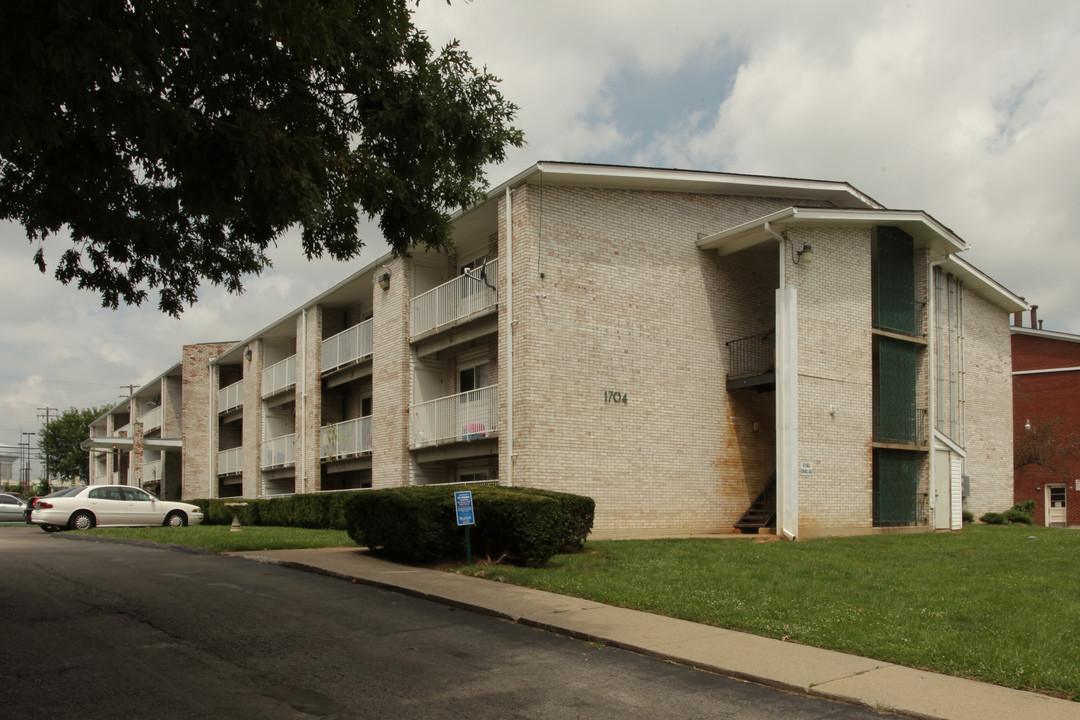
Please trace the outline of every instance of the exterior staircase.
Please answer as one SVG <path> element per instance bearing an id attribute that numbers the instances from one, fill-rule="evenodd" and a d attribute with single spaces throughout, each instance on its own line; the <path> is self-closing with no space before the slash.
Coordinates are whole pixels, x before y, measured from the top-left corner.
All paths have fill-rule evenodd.
<path id="1" fill-rule="evenodd" d="M 776 477 L 774 473 L 769 476 L 765 486 L 751 505 L 734 526 L 741 534 L 757 534 L 764 528 L 774 528 L 776 511 Z"/>

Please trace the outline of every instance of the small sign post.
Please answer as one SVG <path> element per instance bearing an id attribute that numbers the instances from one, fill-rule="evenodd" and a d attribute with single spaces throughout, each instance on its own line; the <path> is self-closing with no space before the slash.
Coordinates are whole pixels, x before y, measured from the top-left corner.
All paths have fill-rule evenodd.
<path id="1" fill-rule="evenodd" d="M 465 535 L 468 565 L 472 566 L 470 527 L 475 524 L 472 491 L 459 491 L 454 493 L 457 522 L 457 526 L 465 526 Z"/>

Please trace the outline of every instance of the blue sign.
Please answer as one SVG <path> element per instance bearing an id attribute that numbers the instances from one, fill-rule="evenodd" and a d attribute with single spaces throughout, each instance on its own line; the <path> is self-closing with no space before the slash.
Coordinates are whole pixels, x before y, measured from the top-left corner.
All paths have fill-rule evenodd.
<path id="1" fill-rule="evenodd" d="M 457 526 L 475 525 L 475 521 L 473 505 L 473 499 L 471 491 L 460 491 L 454 493 L 457 519 Z"/>

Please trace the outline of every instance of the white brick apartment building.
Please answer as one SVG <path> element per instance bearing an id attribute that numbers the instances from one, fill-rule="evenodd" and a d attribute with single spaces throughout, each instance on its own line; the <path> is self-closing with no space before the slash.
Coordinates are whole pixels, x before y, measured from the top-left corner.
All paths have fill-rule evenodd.
<path id="1" fill-rule="evenodd" d="M 1024 302 L 957 257 L 967 244 L 923 211 L 890 211 L 846 183 L 685 171 L 540 162 L 491 192 L 486 203 L 455 216 L 455 254 L 384 258 L 203 364 L 183 402 L 183 497 L 255 496 L 479 480 L 581 493 L 597 500 L 597 529 L 730 530 L 754 504 L 787 536 L 864 532 L 886 527 L 959 528 L 961 506 L 978 513 L 1011 505 L 1012 453 L 1009 313 L 1026 308 Z"/>

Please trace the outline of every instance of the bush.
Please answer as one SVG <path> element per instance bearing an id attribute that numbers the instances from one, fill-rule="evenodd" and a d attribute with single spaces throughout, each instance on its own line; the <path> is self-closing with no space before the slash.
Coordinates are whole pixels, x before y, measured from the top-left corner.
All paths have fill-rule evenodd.
<path id="1" fill-rule="evenodd" d="M 472 488 L 476 523 L 470 532 L 474 554 L 526 564 L 539 565 L 564 548 L 579 547 L 591 528 L 594 504 L 591 499 L 560 493 L 493 486 L 476 486 Z M 457 526 L 454 499 L 455 486 L 426 486 L 381 490 L 357 494 L 351 498 L 346 509 L 347 531 L 357 543 L 382 552 L 395 559 L 413 563 L 429 563 L 450 558 L 461 558 L 465 555 L 464 531 Z"/>
<path id="2" fill-rule="evenodd" d="M 211 525 L 231 524 L 234 512 L 225 504 L 238 503 L 247 503 L 247 507 L 240 510 L 239 517 L 242 524 L 250 526 L 275 526 L 346 530 L 345 505 L 354 493 L 335 493 L 301 494 L 286 497 L 257 500 L 238 498 L 199 499 L 191 501 L 202 509 L 204 514 L 204 524 Z"/>
<path id="3" fill-rule="evenodd" d="M 1035 501 L 1031 500 L 1027 500 L 1018 503 L 1008 510 L 1003 513 L 991 512 L 987 513 L 979 519 L 984 523 L 989 524 L 1009 524 L 1013 523 L 1030 525 L 1035 522 L 1031 514 L 1035 506 Z"/>
<path id="4" fill-rule="evenodd" d="M 968 510 L 962 510 L 962 523 L 967 524 L 973 523 L 975 519 L 973 513 Z"/>

